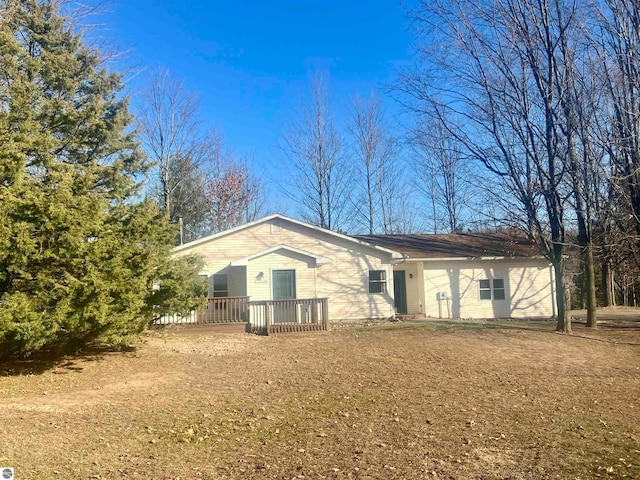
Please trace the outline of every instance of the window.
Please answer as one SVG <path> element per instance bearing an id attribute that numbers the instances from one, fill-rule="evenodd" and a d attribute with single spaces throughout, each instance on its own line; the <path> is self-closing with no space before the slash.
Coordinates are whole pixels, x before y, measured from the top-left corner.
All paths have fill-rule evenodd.
<path id="1" fill-rule="evenodd" d="M 273 277 L 273 300 L 279 300 L 296 299 L 296 291 L 295 270 L 274 270 L 272 275 Z"/>
<path id="2" fill-rule="evenodd" d="M 368 280 L 369 292 L 371 294 L 386 293 L 386 270 L 370 270 L 369 273 L 369 282 Z"/>
<path id="3" fill-rule="evenodd" d="M 484 280 L 479 280 L 479 291 L 480 299 L 483 300 L 491 300 L 492 296 L 491 293 L 491 289 L 490 280 L 486 279 L 482 279 Z"/>
<path id="4" fill-rule="evenodd" d="M 491 280 L 487 279 L 480 279 L 479 282 L 479 296 L 480 300 L 505 300 L 506 298 L 504 279 L 495 279 Z"/>
<path id="5" fill-rule="evenodd" d="M 212 288 L 212 292 L 210 288 L 210 296 L 215 297 L 229 297 L 228 284 L 228 274 L 214 274 L 213 277 Z"/>
<path id="6" fill-rule="evenodd" d="M 493 299 L 496 300 L 505 300 L 506 296 L 505 295 L 504 279 L 494 279 L 493 282 Z"/>

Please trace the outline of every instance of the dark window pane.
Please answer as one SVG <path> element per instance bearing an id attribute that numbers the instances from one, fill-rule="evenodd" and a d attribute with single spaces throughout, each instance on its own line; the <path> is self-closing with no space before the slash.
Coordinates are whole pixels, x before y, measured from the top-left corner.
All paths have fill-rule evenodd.
<path id="1" fill-rule="evenodd" d="M 209 291 L 209 296 L 220 298 L 221 297 L 229 297 L 228 286 L 228 278 L 226 274 L 214 274 L 213 277 L 212 287 Z"/>
<path id="2" fill-rule="evenodd" d="M 296 297 L 295 288 L 295 270 L 273 270 L 273 296 L 275 300 L 289 299 L 293 299 Z"/>
<path id="3" fill-rule="evenodd" d="M 370 270 L 369 273 L 369 293 L 386 293 L 386 271 L 382 270 Z"/>
<path id="4" fill-rule="evenodd" d="M 227 275 L 225 274 L 216 274 L 218 275 L 214 275 L 214 279 L 213 282 L 214 286 L 214 290 L 227 290 L 228 288 Z"/>
<path id="5" fill-rule="evenodd" d="M 383 270 L 373 270 L 369 272 L 369 277 L 370 281 L 384 281 L 385 279 L 385 271 Z"/>
<path id="6" fill-rule="evenodd" d="M 493 285 L 494 289 L 504 289 L 504 280 L 502 279 L 494 279 L 493 281 Z"/>
<path id="7" fill-rule="evenodd" d="M 489 290 L 480 290 L 480 299 L 483 300 L 491 300 L 491 291 Z"/>
<path id="8" fill-rule="evenodd" d="M 479 280 L 479 298 L 482 300 L 491 300 L 491 287 L 490 280 L 488 279 L 483 279 Z"/>

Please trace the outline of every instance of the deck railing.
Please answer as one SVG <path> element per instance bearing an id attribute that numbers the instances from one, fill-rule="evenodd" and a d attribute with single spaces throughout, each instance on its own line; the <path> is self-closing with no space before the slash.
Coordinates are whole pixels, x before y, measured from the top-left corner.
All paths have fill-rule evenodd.
<path id="1" fill-rule="evenodd" d="M 268 335 L 274 333 L 317 331 L 329 330 L 328 305 L 328 298 L 280 300 L 249 301 L 249 297 L 214 297 L 207 299 L 207 306 L 186 316 L 172 315 L 162 317 L 155 321 L 156 324 L 178 324 L 187 325 L 228 324 L 232 323 L 245 322 L 250 324 L 250 329 L 257 333 Z"/>
<path id="2" fill-rule="evenodd" d="M 241 322 L 247 322 L 249 315 L 249 297 L 211 297 L 207 299 L 207 306 L 198 311 L 198 324 L 215 324 Z"/>
<path id="3" fill-rule="evenodd" d="M 185 315 L 173 314 L 165 315 L 155 318 L 153 322 L 156 325 L 198 325 L 198 312 L 192 311 Z"/>
<path id="4" fill-rule="evenodd" d="M 328 330 L 329 326 L 328 311 L 328 298 L 315 299 L 269 300 L 248 302 L 250 313 L 249 317 L 252 329 L 258 333 L 264 334 L 292 332 L 315 331 Z"/>

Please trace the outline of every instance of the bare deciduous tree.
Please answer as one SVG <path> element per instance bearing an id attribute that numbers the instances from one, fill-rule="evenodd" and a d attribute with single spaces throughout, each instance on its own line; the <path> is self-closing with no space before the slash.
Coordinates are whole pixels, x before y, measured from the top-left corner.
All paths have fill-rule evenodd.
<path id="1" fill-rule="evenodd" d="M 140 137 L 153 163 L 152 187 L 156 194 L 159 204 L 171 221 L 176 222 L 179 217 L 183 217 L 186 223 L 195 224 L 201 222 L 204 211 L 200 209 L 195 209 L 196 217 L 191 219 L 190 210 L 194 210 L 196 202 L 204 197 L 203 185 L 196 180 L 201 176 L 204 164 L 210 158 L 211 150 L 210 138 L 202 132 L 202 122 L 197 94 L 187 91 L 181 82 L 171 77 L 168 71 L 159 70 L 152 76 L 148 88 L 142 93 L 138 116 Z"/>
<path id="2" fill-rule="evenodd" d="M 301 102 L 300 110 L 285 127 L 282 133 L 279 146 L 283 157 L 290 167 L 286 194 L 300 205 L 302 219 L 326 229 L 339 230 L 345 225 L 345 217 L 348 201 L 350 173 L 344 160 L 343 140 L 334 124 L 331 112 L 331 97 L 323 79 L 316 75 L 312 80 L 309 97 Z"/>
<path id="3" fill-rule="evenodd" d="M 244 222 L 244 213 L 247 210 L 250 198 L 250 189 L 247 185 L 249 181 L 249 176 L 244 170 L 235 168 L 227 167 L 222 174 L 212 179 L 207 187 L 207 198 L 210 214 L 210 223 L 212 232 L 219 232 L 239 225 Z"/>
<path id="4" fill-rule="evenodd" d="M 210 149 L 203 176 L 205 184 L 205 192 L 204 199 L 207 215 L 204 223 L 207 233 L 215 233 L 256 219 L 265 213 L 266 200 L 263 186 L 250 167 L 250 162 L 229 149 L 220 133 L 215 130 L 211 132 L 209 141 Z"/>
<path id="5" fill-rule="evenodd" d="M 567 187 L 568 156 L 576 153 L 567 132 L 574 132 L 563 109 L 566 105 L 567 71 L 562 49 L 576 33 L 578 4 L 558 0 L 542 2 L 531 0 L 463 0 L 458 2 L 423 1 L 415 20 L 427 35 L 422 51 L 430 66 L 429 71 L 417 70 L 405 76 L 403 86 L 413 110 L 438 121 L 464 150 L 465 155 L 478 161 L 501 183 L 501 191 L 496 193 L 511 200 L 510 215 L 550 260 L 554 268 L 558 319 L 557 330 L 571 332 L 564 261 L 566 201 L 571 192 Z"/>
<path id="6" fill-rule="evenodd" d="M 608 137 L 603 138 L 603 142 L 609 145 L 609 155 L 613 166 L 612 177 L 612 188 L 617 189 L 617 195 L 622 195 L 623 201 L 622 207 L 626 204 L 635 235 L 633 241 L 637 242 L 640 237 L 640 57 L 640 7 L 636 1 L 612 0 L 597 2 L 595 13 L 600 28 L 598 34 L 594 36 L 599 47 L 600 71 L 611 111 L 611 130 Z"/>
<path id="7" fill-rule="evenodd" d="M 443 218 L 448 231 L 453 233 L 462 231 L 465 220 L 465 204 L 470 194 L 470 188 L 468 184 L 470 172 L 462 156 L 462 148 L 446 130 L 440 122 L 429 122 L 428 126 L 414 129 L 411 143 L 415 154 L 413 164 L 416 176 L 420 179 L 418 183 L 418 189 L 427 199 L 431 206 L 434 233 L 438 233 L 440 221 Z"/>
<path id="8" fill-rule="evenodd" d="M 139 128 L 142 140 L 154 164 L 151 189 L 161 207 L 172 222 L 176 223 L 181 219 L 183 228 L 181 240 L 189 241 L 251 220 L 263 212 L 263 190 L 258 180 L 254 178 L 248 163 L 229 150 L 218 130 L 204 131 L 198 96 L 186 90 L 183 84 L 171 77 L 167 71 L 158 71 L 152 78 L 148 89 L 143 93 L 140 107 Z"/>
<path id="9" fill-rule="evenodd" d="M 380 101 L 373 93 L 366 100 L 358 95 L 354 97 L 351 105 L 349 122 L 347 128 L 354 143 L 354 155 L 357 164 L 355 180 L 360 186 L 361 194 L 353 197 L 355 213 L 355 224 L 365 225 L 370 235 L 380 231 L 384 233 L 402 233 L 399 223 L 397 201 L 400 197 L 399 184 L 401 182 L 397 166 L 400 162 L 399 153 L 399 145 L 388 129 L 384 111 Z"/>

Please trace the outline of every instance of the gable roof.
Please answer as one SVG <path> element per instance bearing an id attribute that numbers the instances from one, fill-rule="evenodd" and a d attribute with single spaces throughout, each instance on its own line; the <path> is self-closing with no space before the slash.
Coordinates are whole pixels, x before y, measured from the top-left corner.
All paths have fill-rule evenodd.
<path id="1" fill-rule="evenodd" d="M 417 234 L 395 235 L 355 235 L 357 239 L 401 252 L 411 259 L 478 258 L 496 257 L 503 258 L 525 258 L 540 257 L 540 253 L 532 242 L 525 238 L 505 233 L 466 233 L 462 234 Z"/>
<path id="2" fill-rule="evenodd" d="M 390 254 L 393 259 L 403 258 L 403 255 L 398 251 L 379 245 L 373 244 L 355 237 L 338 233 L 278 214 L 273 214 L 254 221 L 214 234 L 174 247 L 174 252 L 179 252 L 214 240 L 264 223 L 267 223 L 275 219 L 287 222 L 339 239 L 357 244 Z"/>
<path id="3" fill-rule="evenodd" d="M 282 244 L 250 255 L 231 262 L 229 266 L 246 266 L 249 261 L 280 250 L 283 250 L 301 255 L 315 260 L 317 265 L 327 264 L 331 262 L 331 259 L 327 257 Z"/>

